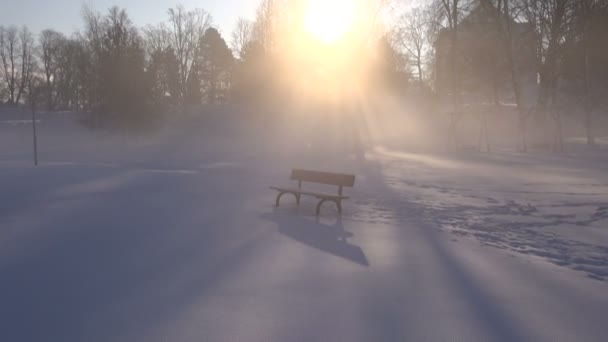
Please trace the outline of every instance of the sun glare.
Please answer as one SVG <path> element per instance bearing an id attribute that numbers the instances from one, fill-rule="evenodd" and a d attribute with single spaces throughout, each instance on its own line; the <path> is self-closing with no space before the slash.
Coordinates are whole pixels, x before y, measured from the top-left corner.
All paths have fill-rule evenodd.
<path id="1" fill-rule="evenodd" d="M 353 0 L 309 0 L 308 8 L 305 19 L 305 26 L 307 31 L 325 43 L 332 43 L 339 39 L 352 28 L 354 20 L 354 14 L 355 10 Z"/>

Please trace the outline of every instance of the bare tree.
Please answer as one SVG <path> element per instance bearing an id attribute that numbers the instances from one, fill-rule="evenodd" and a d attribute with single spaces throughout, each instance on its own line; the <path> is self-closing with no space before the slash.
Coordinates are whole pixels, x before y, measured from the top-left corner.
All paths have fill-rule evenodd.
<path id="1" fill-rule="evenodd" d="M 82 62 L 86 61 L 86 63 L 78 63 L 85 67 L 80 69 L 82 72 L 80 76 L 82 83 L 83 92 L 81 101 L 84 108 L 91 109 L 100 103 L 101 99 L 101 92 L 100 88 L 102 71 L 102 65 L 101 60 L 103 56 L 103 49 L 105 24 L 101 13 L 92 10 L 85 6 L 82 14 L 85 25 L 85 29 L 83 34 L 80 38 L 83 49 L 82 54 L 78 59 Z"/>
<path id="2" fill-rule="evenodd" d="M 218 100 L 226 99 L 226 89 L 229 84 L 230 74 L 234 59 L 232 52 L 228 47 L 226 43 L 218 31 L 214 28 L 209 28 L 201 40 L 201 53 L 199 63 L 201 66 L 203 85 L 208 103 L 213 104 Z"/>
<path id="3" fill-rule="evenodd" d="M 592 73 L 591 56 L 594 44 L 602 44 L 598 41 L 594 41 L 594 34 L 593 30 L 600 20 L 605 20 L 608 16 L 608 2 L 601 0 L 580 0 L 577 9 L 577 21 L 583 49 L 583 77 L 584 83 L 583 87 L 584 95 L 585 129 L 586 127 L 587 144 L 594 147 L 596 143 L 593 131 L 593 115 L 595 104 L 594 94 L 596 87 Z"/>
<path id="4" fill-rule="evenodd" d="M 455 111 L 457 111 L 460 104 L 460 90 L 459 79 L 457 73 L 458 40 L 459 36 L 458 34 L 459 28 L 461 0 L 441 0 L 440 9 L 440 13 L 447 23 L 447 27 L 450 34 L 450 58 L 449 63 L 450 67 L 450 82 L 452 99 Z"/>
<path id="5" fill-rule="evenodd" d="M 21 97 L 27 89 L 26 89 L 31 77 L 32 77 L 35 65 L 34 52 L 34 40 L 33 35 L 25 25 L 18 33 L 19 39 L 19 52 L 21 71 L 21 76 L 18 83 L 17 96 L 16 94 L 15 103 L 20 103 Z"/>
<path id="6" fill-rule="evenodd" d="M 169 29 L 162 23 L 155 26 L 148 25 L 144 30 L 147 54 L 147 71 L 155 101 L 161 104 L 174 104 L 179 98 L 181 92 L 179 70 L 179 65 L 174 49 L 171 44 L 171 35 Z"/>
<path id="7" fill-rule="evenodd" d="M 73 89 L 71 82 L 75 79 L 77 83 L 76 90 L 83 93 L 80 107 L 89 110 L 93 113 L 91 117 L 96 125 L 103 123 L 125 125 L 129 126 L 140 123 L 144 115 L 151 114 L 147 106 L 149 102 L 145 69 L 145 51 L 142 37 L 124 9 L 114 6 L 109 9 L 105 15 L 85 9 L 84 16 L 86 30 L 79 40 L 80 44 L 69 44 L 62 59 L 62 65 L 76 62 L 76 67 L 69 71 L 72 77 L 65 79 L 65 89 Z"/>
<path id="8" fill-rule="evenodd" d="M 449 74 L 449 93 L 452 106 L 449 117 L 448 145 L 457 145 L 456 129 L 459 121 L 462 115 L 461 85 L 458 65 L 459 47 L 459 25 L 466 12 L 468 10 L 473 0 L 435 0 L 432 4 L 433 11 L 437 21 L 444 24 L 442 25 L 447 29 L 449 42 L 448 66 Z"/>
<path id="9" fill-rule="evenodd" d="M 395 36 L 399 47 L 405 50 L 408 60 L 412 61 L 415 67 L 418 80 L 421 84 L 424 80 L 424 74 L 423 67 L 429 45 L 429 41 L 427 37 L 429 36 L 429 20 L 427 20 L 427 13 L 422 8 L 418 7 L 404 14 L 399 18 L 395 32 Z"/>
<path id="10" fill-rule="evenodd" d="M 18 84 L 20 83 L 20 68 L 18 60 L 18 29 L 14 26 L 9 27 L 7 28 L 0 26 L 0 49 L 1 69 L 4 82 L 5 82 L 9 97 L 8 102 L 12 104 L 16 103 L 16 92 L 18 88 Z"/>
<path id="11" fill-rule="evenodd" d="M 43 70 L 45 76 L 47 108 L 51 110 L 55 108 L 55 106 L 57 91 L 56 87 L 59 76 L 58 74 L 60 70 L 60 54 L 65 43 L 66 39 L 64 35 L 56 31 L 48 29 L 41 32 L 39 39 L 40 48 L 39 52 Z"/>
<path id="12" fill-rule="evenodd" d="M 89 97 L 89 90 L 91 87 L 91 81 L 94 80 L 92 72 L 94 68 L 91 64 L 91 56 L 90 52 L 87 48 L 86 42 L 81 38 L 76 36 L 64 41 L 60 48 L 57 61 L 58 65 L 57 79 L 55 83 L 56 92 L 55 105 L 64 108 L 79 110 L 85 109 L 87 105 Z"/>
<path id="13" fill-rule="evenodd" d="M 237 55 L 237 56 L 242 59 L 244 50 L 251 41 L 253 32 L 253 23 L 248 20 L 243 18 L 239 18 L 233 31 L 232 31 L 230 44 L 232 49 Z"/>
<path id="14" fill-rule="evenodd" d="M 518 61 L 516 57 L 516 51 L 521 50 L 522 39 L 521 32 L 519 37 L 515 38 L 515 26 L 518 22 L 523 5 L 522 0 L 482 0 L 480 3 L 484 10 L 484 14 L 488 16 L 495 25 L 500 46 L 502 46 L 501 53 L 504 57 L 509 75 L 509 79 L 513 94 L 518 114 L 518 132 L 520 140 L 520 148 L 523 152 L 527 150 L 527 123 L 532 113 L 532 109 L 524 103 L 524 99 Z M 534 28 L 531 35 L 535 35 Z"/>
<path id="15" fill-rule="evenodd" d="M 562 124 L 560 115 L 557 109 L 557 94 L 560 77 L 559 63 L 564 51 L 563 46 L 567 36 L 573 28 L 573 23 L 576 5 L 579 0 L 522 0 L 522 13 L 525 18 L 535 29 L 536 37 L 537 67 L 539 78 L 539 86 L 535 112 L 539 115 L 550 115 L 555 125 L 554 130 L 554 150 L 563 150 Z"/>
<path id="16" fill-rule="evenodd" d="M 91 57 L 95 59 L 100 58 L 102 52 L 103 44 L 104 27 L 104 23 L 102 15 L 98 12 L 91 9 L 85 6 L 83 9 L 83 18 L 85 25 L 84 36 L 82 37 L 86 44 L 88 49 L 91 50 Z"/>
<path id="17" fill-rule="evenodd" d="M 144 28 L 143 32 L 146 44 L 146 48 L 149 55 L 156 51 L 165 51 L 171 47 L 171 33 L 167 27 L 164 23 L 161 23 L 157 25 L 148 25 Z"/>
<path id="18" fill-rule="evenodd" d="M 252 39 L 265 51 L 266 55 L 275 57 L 290 46 L 292 42 L 290 40 L 294 37 L 289 33 L 293 33 L 294 26 L 298 24 L 296 18 L 298 9 L 296 1 L 284 0 L 261 0 L 256 11 L 256 16 L 251 28 Z"/>
<path id="19" fill-rule="evenodd" d="M 102 73 L 99 78 L 102 80 L 101 89 L 102 103 L 109 114 L 120 116 L 111 119 L 117 119 L 124 124 L 130 125 L 135 123 L 135 119 L 142 115 L 141 110 L 146 106 L 145 89 L 144 64 L 145 54 L 141 37 L 127 14 L 126 10 L 116 7 L 112 7 L 104 18 L 103 53 L 101 61 Z"/>
<path id="20" fill-rule="evenodd" d="M 181 91 L 180 97 L 183 99 L 185 95 L 189 79 L 191 78 L 196 56 L 200 41 L 207 29 L 211 26 L 212 18 L 207 12 L 202 9 L 196 9 L 188 11 L 181 5 L 168 10 L 170 28 L 169 35 L 171 44 L 175 51 L 176 56 L 179 63 L 179 71 Z"/>
<path id="21" fill-rule="evenodd" d="M 255 21 L 253 27 L 253 34 L 254 38 L 262 47 L 266 53 L 272 52 L 275 48 L 277 38 L 276 34 L 278 26 L 279 16 L 278 5 L 276 0 L 262 0 L 257 9 Z"/>

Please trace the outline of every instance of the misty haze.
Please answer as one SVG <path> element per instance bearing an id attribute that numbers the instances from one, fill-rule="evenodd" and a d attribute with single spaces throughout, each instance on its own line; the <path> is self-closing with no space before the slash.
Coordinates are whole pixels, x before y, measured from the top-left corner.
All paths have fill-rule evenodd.
<path id="1" fill-rule="evenodd" d="M 263 341 L 607 341 L 608 327 L 608 0 L 226 0 L 142 1 L 0 0 L 0 341 Z"/>

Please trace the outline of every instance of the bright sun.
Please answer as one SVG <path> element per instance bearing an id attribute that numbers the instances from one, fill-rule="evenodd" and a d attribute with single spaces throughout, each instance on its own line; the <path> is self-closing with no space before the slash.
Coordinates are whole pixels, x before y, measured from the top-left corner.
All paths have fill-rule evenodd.
<path id="1" fill-rule="evenodd" d="M 354 14 L 355 10 L 353 0 L 309 0 L 309 3 L 305 19 L 305 27 L 309 32 L 324 42 L 329 44 L 334 42 L 344 35 L 352 27 L 354 20 Z"/>

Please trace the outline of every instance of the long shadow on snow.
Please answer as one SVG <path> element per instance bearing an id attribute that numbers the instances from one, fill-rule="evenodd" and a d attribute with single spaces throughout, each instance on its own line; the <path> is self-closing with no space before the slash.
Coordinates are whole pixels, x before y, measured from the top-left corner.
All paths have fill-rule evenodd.
<path id="1" fill-rule="evenodd" d="M 225 274 L 235 270 L 255 250 L 255 246 L 264 240 L 260 234 L 250 233 L 245 237 L 242 230 L 223 225 L 221 220 L 229 216 L 221 206 L 211 211 L 218 215 L 192 219 L 193 207 L 211 205 L 216 200 L 200 201 L 186 205 L 188 199 L 194 201 L 198 197 L 165 199 L 158 194 L 175 191 L 175 187 L 190 187 L 189 183 L 157 182 L 158 178 L 151 177 L 126 185 L 117 191 L 100 194 L 75 211 L 69 211 L 52 222 L 45 222 L 42 229 L 54 232 L 23 255 L 7 261 L 0 270 L 0 336 L 9 341 L 112 341 L 118 338 L 148 331 L 171 319 L 223 279 Z M 234 245 L 235 238 L 242 243 Z M 218 191 L 207 188 L 208 193 Z M 219 225 L 224 229 L 213 229 Z"/>
<path id="2" fill-rule="evenodd" d="M 484 207 L 464 205 L 442 208 L 426 207 L 426 214 L 439 224 L 445 227 L 455 227 L 446 229 L 452 233 L 461 236 L 475 236 L 482 244 L 522 254 L 526 254 L 541 257 L 554 264 L 575 270 L 585 272 L 588 277 L 596 280 L 605 281 L 608 276 L 608 247 L 597 244 L 587 243 L 566 238 L 551 232 L 543 231 L 542 228 L 550 228 L 565 224 L 580 227 L 587 227 L 608 218 L 608 209 L 603 202 L 591 203 L 584 202 L 567 204 L 559 204 L 551 205 L 566 210 L 570 207 L 591 206 L 596 206 L 597 210 L 586 218 L 575 219 L 577 215 L 573 212 L 562 214 L 544 214 L 529 204 L 522 204 L 509 200 L 503 204 Z M 494 217 L 498 215 L 508 215 L 538 220 L 519 222 Z M 481 218 L 480 222 L 470 222 L 470 217 Z M 496 198 L 495 202 L 500 203 L 505 198 Z"/>
<path id="3" fill-rule="evenodd" d="M 364 266 L 371 266 L 363 250 L 358 246 L 351 244 L 346 240 L 354 235 L 345 230 L 342 224 L 342 220 L 337 218 L 335 224 L 331 225 L 323 224 L 319 219 L 313 220 L 277 212 L 273 212 L 275 213 L 262 215 L 261 217 L 278 225 L 280 233 L 298 242 L 330 254 Z"/>
<path id="4" fill-rule="evenodd" d="M 514 321 L 494 303 L 491 297 L 475 279 L 467 269 L 445 246 L 446 240 L 439 237 L 436 229 L 425 224 L 420 220 L 414 220 L 410 215 L 407 220 L 404 215 L 395 215 L 399 227 L 411 226 L 414 221 L 413 227 L 420 231 L 421 235 L 428 241 L 428 245 L 432 248 L 441 263 L 441 268 L 448 278 L 453 280 L 459 291 L 470 305 L 477 320 L 492 336 L 492 341 L 522 341 L 527 340 L 520 334 L 521 328 L 514 325 Z M 381 193 L 386 194 L 386 202 L 393 206 L 393 211 L 402 212 L 401 203 L 407 202 L 409 207 L 418 208 L 418 204 L 411 202 L 385 184 L 382 167 L 379 163 L 368 163 L 361 165 L 368 176 L 368 181 L 373 183 L 375 188 L 382 189 Z M 411 215 L 421 212 L 420 210 L 412 210 Z M 408 336 L 402 336 L 404 340 Z M 396 337 L 392 334 L 391 339 Z"/>
<path id="5" fill-rule="evenodd" d="M 28 166 L 25 170 L 21 169 L 12 170 L 2 177 L 7 177 L 1 182 L 2 190 L 0 193 L 0 218 L 5 218 L 34 209 L 36 205 L 50 201 L 49 197 L 56 191 L 66 186 L 99 179 L 103 177 L 111 177 L 117 175 L 116 170 L 104 170 L 100 172 L 91 171 L 87 168 L 49 168 L 43 167 L 37 168 Z"/>
<path id="6" fill-rule="evenodd" d="M 582 242 L 567 238 L 541 229 L 564 225 L 587 227 L 608 219 L 608 207 L 605 202 L 594 202 L 573 200 L 565 202 L 561 201 L 545 205 L 534 206 L 529 203 L 519 203 L 509 198 L 507 194 L 522 193 L 536 194 L 540 192 L 500 190 L 501 197 L 492 197 L 466 194 L 465 197 L 487 201 L 488 206 L 461 205 L 441 206 L 423 206 L 423 212 L 427 217 L 455 235 L 464 236 L 473 236 L 485 245 L 518 253 L 541 257 L 556 265 L 584 272 L 590 278 L 601 281 L 608 281 L 608 247 L 602 245 Z M 432 189 L 441 193 L 460 194 L 471 191 L 471 189 L 441 186 L 420 183 L 403 179 L 400 183 L 422 189 Z M 581 207 L 596 207 L 595 211 L 585 217 L 577 217 L 577 213 L 571 209 Z M 542 192 L 548 194 L 602 196 L 603 193 Z M 517 222 L 511 219 L 495 218 L 499 215 L 515 216 L 536 220 L 532 221 Z M 541 212 L 542 207 L 563 209 L 564 214 L 550 214 Z M 471 222 L 471 216 L 482 220 Z M 586 251 L 582 255 L 577 251 Z"/>

